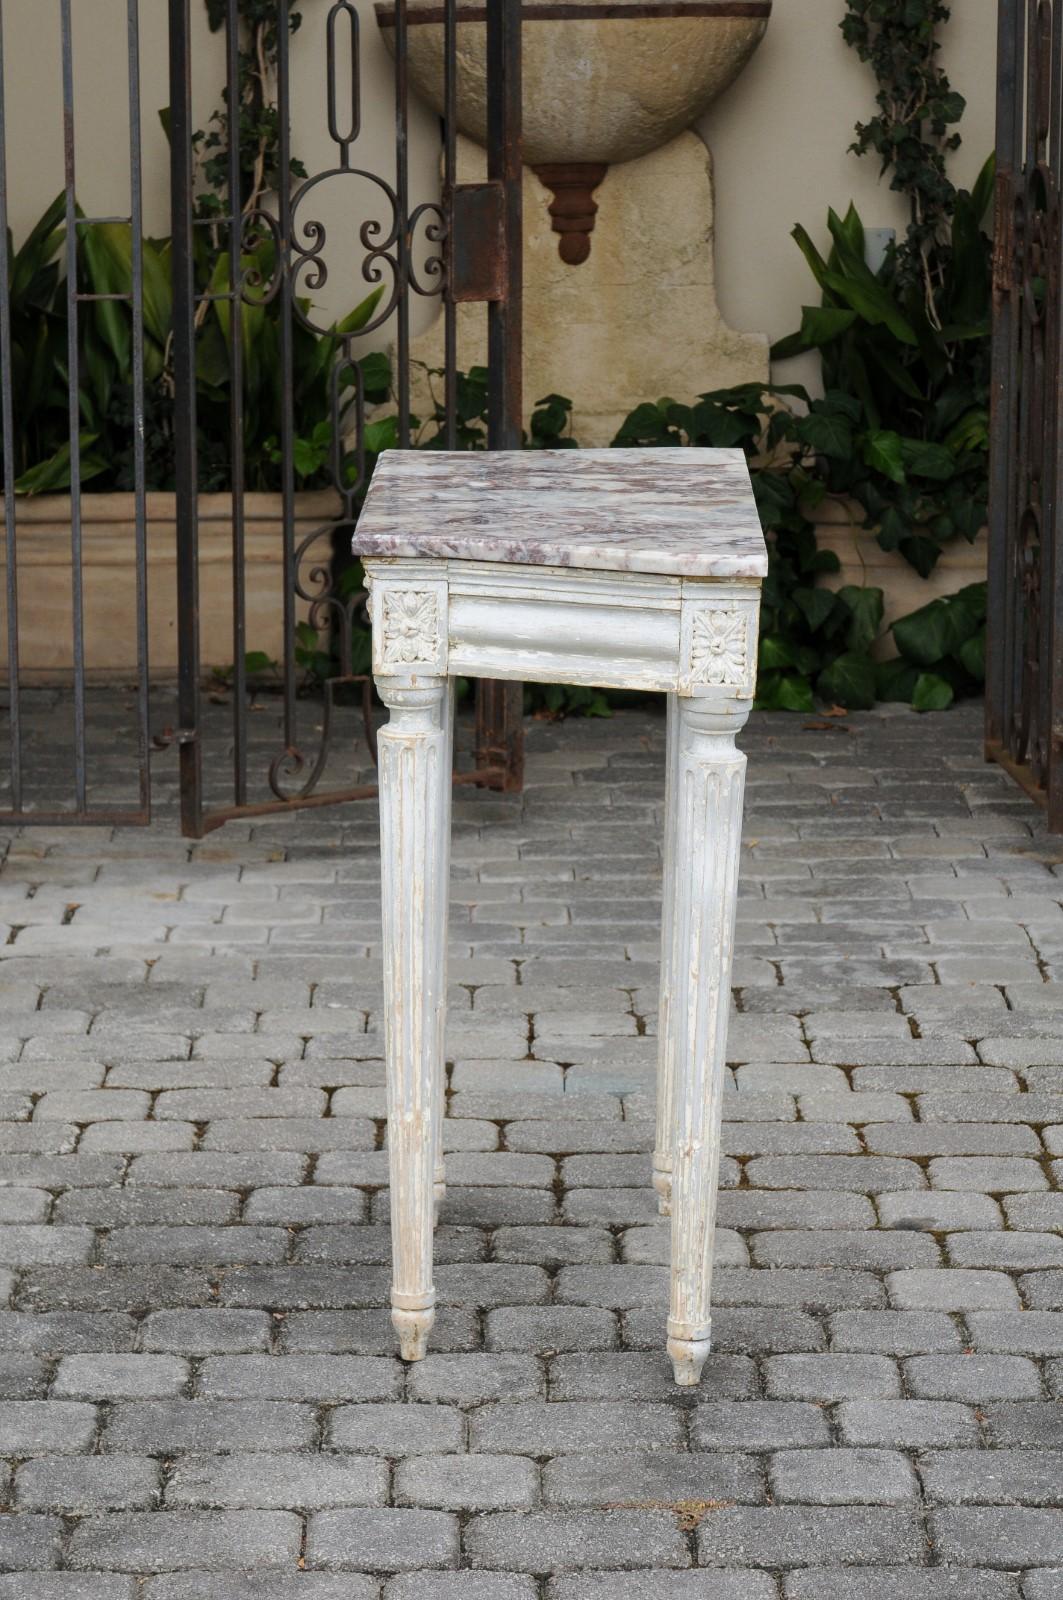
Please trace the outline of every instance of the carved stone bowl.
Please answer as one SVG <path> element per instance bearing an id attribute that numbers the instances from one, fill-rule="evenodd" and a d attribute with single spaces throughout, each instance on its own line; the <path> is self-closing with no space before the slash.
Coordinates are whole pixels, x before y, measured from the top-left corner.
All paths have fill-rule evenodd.
<path id="1" fill-rule="evenodd" d="M 561 254 L 573 262 L 586 258 L 595 207 L 591 193 L 609 166 L 647 154 L 688 128 L 739 75 L 765 33 L 773 0 L 584 0 L 580 3 L 523 0 L 523 158 L 555 193 L 555 227 L 573 241 Z M 460 131 L 484 144 L 486 133 L 486 5 L 459 2 L 457 9 L 457 124 Z M 441 115 L 444 108 L 444 11 L 440 0 L 407 0 L 408 71 L 412 88 Z M 389 48 L 394 52 L 395 0 L 383 0 L 375 6 L 378 22 Z"/>
<path id="2" fill-rule="evenodd" d="M 613 164 L 647 154 L 692 124 L 741 72 L 765 33 L 772 0 L 586 0 L 582 3 L 523 0 L 523 110 L 524 160 L 530 165 L 577 162 Z M 484 143 L 486 120 L 486 6 L 458 3 L 457 121 L 460 131 Z M 409 74 L 412 87 L 442 115 L 444 30 L 441 0 L 407 0 Z M 394 49 L 395 4 L 384 0 L 376 6 L 377 19 L 390 49 Z"/>

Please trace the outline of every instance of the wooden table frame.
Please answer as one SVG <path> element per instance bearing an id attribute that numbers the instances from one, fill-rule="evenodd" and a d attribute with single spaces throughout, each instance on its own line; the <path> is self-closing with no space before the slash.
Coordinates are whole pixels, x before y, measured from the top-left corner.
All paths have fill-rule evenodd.
<path id="1" fill-rule="evenodd" d="M 672 1262 L 667 1348 L 678 1384 L 697 1384 L 710 1346 L 710 1289 L 745 763 L 734 742 L 750 711 L 755 681 L 760 580 L 722 580 L 425 557 L 366 557 L 373 624 L 373 672 L 391 719 L 379 735 L 385 1014 L 393 1264 L 392 1314 L 405 1360 L 423 1359 L 434 1317 L 433 1226 L 445 1188 L 442 1142 L 453 704 L 452 681 L 458 675 L 660 691 L 669 697 L 656 1150 L 652 1164 L 661 1212 L 671 1214 Z"/>

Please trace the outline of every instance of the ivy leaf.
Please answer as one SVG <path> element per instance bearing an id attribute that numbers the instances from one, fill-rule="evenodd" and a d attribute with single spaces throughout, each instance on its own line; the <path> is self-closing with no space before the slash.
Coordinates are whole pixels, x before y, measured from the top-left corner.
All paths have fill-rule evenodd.
<path id="1" fill-rule="evenodd" d="M 761 637 L 759 649 L 759 665 L 762 670 L 769 670 L 779 668 L 788 668 L 794 666 L 794 654 L 788 642 L 780 636 L 772 634 Z"/>
<path id="2" fill-rule="evenodd" d="M 887 552 L 897 550 L 904 539 L 909 535 L 910 529 L 907 519 L 903 516 L 898 507 L 892 505 L 887 507 L 879 519 L 878 540 L 880 548 Z"/>
<path id="3" fill-rule="evenodd" d="M 936 541 L 921 535 L 909 535 L 899 542 L 898 548 L 904 557 L 923 578 L 928 577 L 936 565 L 941 553 L 941 547 Z"/>
<path id="4" fill-rule="evenodd" d="M 783 677 L 779 683 L 776 694 L 777 705 L 781 709 L 790 711 L 807 712 L 814 710 L 814 699 L 811 685 L 808 679 L 790 674 Z"/>
<path id="5" fill-rule="evenodd" d="M 855 396 L 837 388 L 828 388 L 822 400 L 812 401 L 811 410 L 817 413 L 842 413 L 855 423 L 860 421 L 862 414 L 861 401 Z"/>
<path id="6" fill-rule="evenodd" d="M 973 609 L 959 596 L 938 599 L 892 623 L 892 632 L 898 649 L 904 658 L 920 667 L 929 668 L 957 652 L 960 646 L 977 631 L 979 620 Z"/>
<path id="7" fill-rule="evenodd" d="M 881 472 L 892 481 L 901 484 L 905 482 L 905 472 L 902 440 L 895 431 L 879 429 L 866 435 L 862 452 L 865 463 L 874 470 Z"/>
<path id="8" fill-rule="evenodd" d="M 781 674 L 777 672 L 760 672 L 758 676 L 756 686 L 754 704 L 757 709 L 776 709 L 778 688 L 781 678 Z"/>
<path id="9" fill-rule="evenodd" d="M 900 444 L 904 466 L 912 475 L 944 482 L 955 474 L 957 463 L 955 455 L 943 445 L 914 439 L 901 439 Z"/>
<path id="10" fill-rule="evenodd" d="M 848 585 L 839 590 L 838 598 L 849 610 L 850 620 L 846 634 L 846 644 L 849 651 L 866 652 L 878 635 L 884 614 L 884 592 L 878 587 L 860 587 Z"/>
<path id="11" fill-rule="evenodd" d="M 988 584 L 986 579 L 966 586 L 957 592 L 952 598 L 961 603 L 980 622 L 985 620 L 988 607 Z"/>
<path id="12" fill-rule="evenodd" d="M 963 95 L 955 91 L 951 91 L 942 95 L 931 103 L 930 110 L 933 115 L 946 123 L 954 123 L 960 121 L 966 107 L 966 101 Z"/>
<path id="13" fill-rule="evenodd" d="M 821 673 L 817 682 L 818 693 L 825 700 L 843 705 L 849 709 L 869 709 L 874 705 L 876 688 L 874 667 L 868 656 L 854 651 L 846 651 Z"/>
<path id="14" fill-rule="evenodd" d="M 795 431 L 800 441 L 828 457 L 845 460 L 851 456 L 853 447 L 853 434 L 851 425 L 845 417 L 820 413 L 812 413 L 800 420 Z"/>
<path id="15" fill-rule="evenodd" d="M 918 678 L 914 687 L 911 703 L 915 711 L 922 712 L 946 709 L 954 699 L 953 687 L 942 677 L 933 673 L 921 673 Z"/>
<path id="16" fill-rule="evenodd" d="M 391 364 L 386 352 L 370 352 L 359 359 L 358 364 L 361 372 L 363 392 L 367 401 L 376 402 L 384 400 L 390 390 L 392 378 Z"/>
<path id="17" fill-rule="evenodd" d="M 877 696 L 882 701 L 910 703 L 920 674 L 919 669 L 900 657 L 876 664 L 875 669 L 875 680 Z"/>
<path id="18" fill-rule="evenodd" d="M 779 527 L 792 511 L 794 503 L 793 491 L 780 473 L 761 471 L 753 477 L 753 488 L 759 514 L 763 527 L 767 530 Z"/>
<path id="19" fill-rule="evenodd" d="M 810 559 L 804 570 L 810 573 L 826 573 L 837 574 L 841 569 L 841 562 L 836 552 L 828 550 L 818 550 Z"/>
<path id="20" fill-rule="evenodd" d="M 957 650 L 956 655 L 964 669 L 977 683 L 985 682 L 985 672 L 986 636 L 984 631 L 964 641 Z"/>
<path id="21" fill-rule="evenodd" d="M 830 589 L 809 588 L 803 586 L 793 589 L 792 598 L 804 616 L 812 632 L 817 631 L 826 621 L 834 608 L 835 596 Z"/>

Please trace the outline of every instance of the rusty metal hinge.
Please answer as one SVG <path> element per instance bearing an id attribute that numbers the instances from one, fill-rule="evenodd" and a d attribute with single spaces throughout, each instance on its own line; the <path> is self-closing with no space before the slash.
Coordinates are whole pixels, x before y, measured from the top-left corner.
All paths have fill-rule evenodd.
<path id="1" fill-rule="evenodd" d="M 505 193 L 501 181 L 455 184 L 450 196 L 449 211 L 449 264 L 448 297 L 455 302 L 501 301 L 504 297 L 506 277 L 506 236 L 504 222 Z"/>

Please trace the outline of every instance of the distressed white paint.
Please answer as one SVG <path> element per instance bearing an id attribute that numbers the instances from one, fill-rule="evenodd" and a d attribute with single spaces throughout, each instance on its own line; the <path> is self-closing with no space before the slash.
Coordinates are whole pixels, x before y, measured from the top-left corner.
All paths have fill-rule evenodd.
<path id="1" fill-rule="evenodd" d="M 379 737 L 383 934 L 388 1110 L 388 1141 L 392 1212 L 393 1264 L 392 1308 L 404 1359 L 422 1359 L 434 1317 L 435 1296 L 432 1274 L 432 1224 L 436 1184 L 441 1181 L 440 1158 L 444 1068 L 442 1045 L 445 974 L 446 898 L 444 828 L 449 831 L 449 687 L 444 677 L 423 678 L 415 685 L 411 676 L 381 676 L 377 686 L 392 715 Z"/>
<path id="2" fill-rule="evenodd" d="M 672 1269 L 667 1346 L 678 1384 L 696 1384 L 710 1348 L 710 1298 L 723 1080 L 725 1068 L 745 763 L 733 740 L 746 718 L 747 706 L 721 708 L 717 699 L 679 697 L 671 729 L 675 750 L 671 789 L 673 869 L 668 968 L 671 992 L 667 1023 L 669 1043 L 662 1047 L 662 1059 L 674 1079 L 673 1104 L 667 1112 L 672 1135 L 671 1166 Z"/>
<path id="3" fill-rule="evenodd" d="M 378 536 L 367 502 L 354 547 L 365 559 L 372 598 L 374 673 L 392 718 L 380 735 L 380 760 L 385 1006 L 394 1274 L 391 1304 L 404 1358 L 423 1358 L 434 1314 L 431 1229 L 443 1193 L 442 1130 L 453 677 L 464 675 L 656 689 L 669 696 L 657 1132 L 653 1177 L 662 1212 L 672 1214 L 672 1268 L 667 1347 L 678 1384 L 696 1384 L 710 1346 L 710 1293 L 720 1129 L 745 761 L 733 742 L 750 709 L 755 679 L 759 578 L 678 576 L 667 564 L 689 559 L 688 534 L 656 572 L 645 540 L 628 529 L 627 556 L 637 547 L 640 563 L 603 571 L 604 557 L 586 570 L 546 564 L 523 544 L 499 545 L 510 558 L 484 562 L 477 554 L 491 540 L 495 505 L 473 457 L 451 456 L 446 490 L 454 526 L 475 525 L 466 547 L 451 537 L 444 554 L 396 553 L 402 472 L 392 470 L 387 522 Z M 662 505 L 673 503 L 672 452 L 658 458 Z M 719 527 L 724 571 L 731 564 L 735 540 Z M 712 549 L 698 555 L 698 568 L 712 570 Z M 641 495 L 653 498 L 639 462 Z M 502 526 L 514 507 L 503 495 Z M 760 558 L 744 546 L 754 573 Z"/>
<path id="4" fill-rule="evenodd" d="M 655 1149 L 653 1161 L 653 1183 L 658 1196 L 658 1207 L 661 1215 L 669 1215 L 671 1208 L 673 1126 L 675 1102 L 675 1053 L 676 1033 L 672 1021 L 674 986 L 673 968 L 675 957 L 675 878 L 676 874 L 675 827 L 678 750 L 678 716 L 677 695 L 669 694 L 667 698 L 667 724 L 661 951 L 658 1028 L 658 1057 Z"/>

